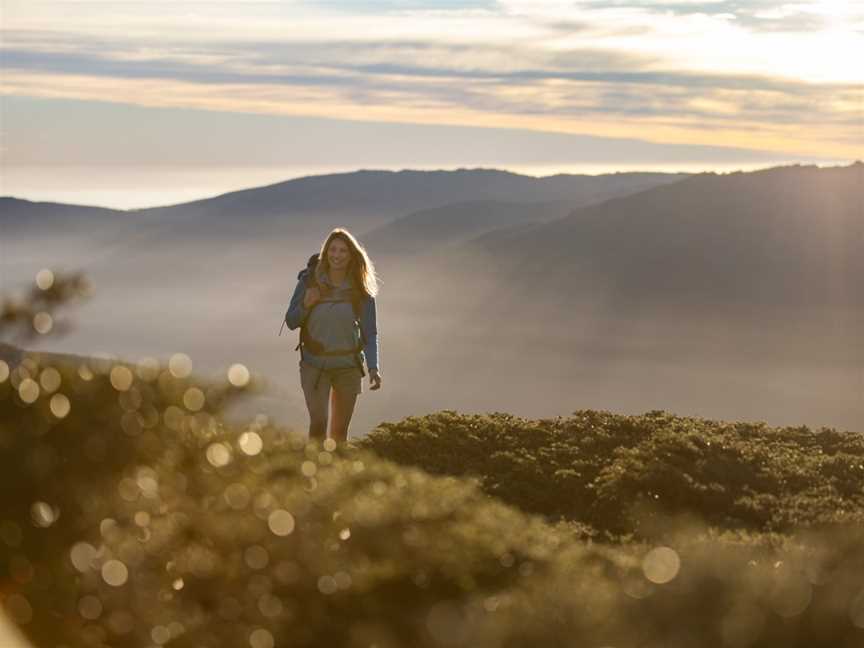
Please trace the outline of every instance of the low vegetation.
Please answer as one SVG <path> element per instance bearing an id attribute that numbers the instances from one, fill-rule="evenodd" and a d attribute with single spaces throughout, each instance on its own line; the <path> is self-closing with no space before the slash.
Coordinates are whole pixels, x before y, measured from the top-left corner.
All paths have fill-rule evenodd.
<path id="1" fill-rule="evenodd" d="M 503 414 L 467 415 L 445 412 L 381 425 L 367 437 L 345 445 L 316 444 L 260 415 L 242 425 L 227 425 L 222 414 L 228 405 L 256 388 L 245 367 L 234 365 L 222 380 L 202 381 L 193 377 L 188 358 L 177 354 L 166 365 L 151 359 L 135 366 L 112 359 L 25 353 L 8 346 L 0 364 L 0 606 L 38 648 L 275 648 L 284 646 L 382 648 L 586 646 L 624 648 L 852 648 L 864 645 L 864 529 L 861 523 L 864 451 L 857 434 L 706 421 L 657 412 L 633 417 L 584 410 L 567 418 L 531 421 Z"/>
<path id="2" fill-rule="evenodd" d="M 864 435 L 803 427 L 774 428 L 761 423 L 731 423 L 676 416 L 659 410 L 635 417 L 585 410 L 564 418 L 528 420 L 506 414 L 466 415 L 450 411 L 383 424 L 357 444 L 399 463 L 417 466 L 433 474 L 476 476 L 484 491 L 527 512 L 540 514 L 552 521 L 562 519 L 579 522 L 607 535 L 634 534 L 650 537 L 660 529 L 650 521 L 655 517 L 685 516 L 719 528 L 783 533 L 821 525 L 864 522 Z"/>
<path id="3" fill-rule="evenodd" d="M 221 408 L 252 387 L 234 381 L 204 385 L 188 375 L 181 357 L 166 366 L 30 354 L 0 380 L 2 605 L 37 646 L 223 647 L 324 646 L 736 646 L 858 646 L 864 637 L 864 532 L 856 520 L 854 478 L 829 466 L 858 452 L 855 437 L 832 432 L 792 434 L 783 445 L 792 459 L 808 448 L 836 458 L 779 470 L 778 450 L 734 440 L 751 428 L 780 445 L 779 432 L 758 426 L 725 426 L 653 413 L 638 418 L 583 411 L 568 422 L 530 422 L 502 415 L 465 417 L 448 412 L 381 426 L 365 442 L 320 446 L 261 417 L 233 429 L 221 422 Z M 750 483 L 752 502 L 772 497 L 786 511 L 778 516 L 748 516 L 739 496 L 708 497 L 700 523 L 697 493 L 704 482 L 712 493 Z M 815 470 L 826 477 L 826 498 L 841 498 L 848 516 L 819 514 L 810 485 Z M 576 424 L 594 427 L 593 441 L 565 443 L 563 429 L 578 437 Z M 642 492 L 676 504 L 635 510 Z M 792 534 L 792 519 L 805 521 L 811 530 Z M 598 542 L 602 530 L 615 530 L 614 541 Z M 451 470 L 467 473 L 467 477 L 431 475 Z M 399 464 L 407 458 L 429 470 Z"/>

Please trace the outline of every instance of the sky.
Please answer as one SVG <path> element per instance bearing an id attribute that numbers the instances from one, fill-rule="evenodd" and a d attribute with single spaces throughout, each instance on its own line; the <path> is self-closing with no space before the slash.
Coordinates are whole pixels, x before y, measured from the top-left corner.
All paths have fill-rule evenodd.
<path id="1" fill-rule="evenodd" d="M 799 162 L 848 163 L 864 155 L 864 0 L 804 0 L 788 3 L 765 0 L 377 0 L 147 0 L 1 0 L 0 5 L 0 127 L 3 195 L 130 208 L 169 203 L 310 174 L 364 168 L 426 168 L 497 167 L 537 175 L 567 172 L 736 170 Z"/>

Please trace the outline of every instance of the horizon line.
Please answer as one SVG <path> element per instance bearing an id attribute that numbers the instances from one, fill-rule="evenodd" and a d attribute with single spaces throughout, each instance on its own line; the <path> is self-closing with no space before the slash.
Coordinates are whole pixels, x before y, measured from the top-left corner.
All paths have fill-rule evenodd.
<path id="1" fill-rule="evenodd" d="M 288 177 L 281 180 L 210 193 L 177 202 L 160 203 L 139 207 L 120 207 L 89 202 L 71 202 L 26 196 L 28 192 L 0 195 L 0 200 L 16 200 L 37 204 L 112 210 L 127 213 L 175 207 L 220 198 L 228 195 L 274 187 L 279 185 L 316 178 L 353 175 L 364 173 L 435 173 L 490 172 L 501 173 L 540 180 L 564 177 L 596 177 L 619 175 L 636 175 L 640 174 L 689 176 L 705 174 L 728 175 L 739 173 L 752 173 L 774 169 L 796 167 L 837 168 L 864 164 L 861 159 L 843 161 L 821 162 L 801 162 L 773 163 L 757 162 L 745 164 L 706 164 L 705 167 L 714 166 L 700 171 L 684 170 L 680 167 L 702 166 L 695 163 L 671 166 L 667 169 L 636 168 L 592 173 L 578 173 L 563 171 L 542 175 L 526 172 L 526 167 L 507 165 L 511 168 L 482 166 L 471 167 L 435 168 L 408 167 L 402 168 L 357 168 L 350 170 L 336 170 L 320 173 L 307 173 Z M 547 165 L 529 165 L 535 168 L 589 166 L 600 167 L 617 165 L 581 165 L 551 164 Z M 236 168 L 223 165 L 199 168 Z M 264 167 L 242 167 L 275 169 L 279 167 L 268 166 Z M 97 168 L 99 165 L 87 165 L 87 168 Z"/>

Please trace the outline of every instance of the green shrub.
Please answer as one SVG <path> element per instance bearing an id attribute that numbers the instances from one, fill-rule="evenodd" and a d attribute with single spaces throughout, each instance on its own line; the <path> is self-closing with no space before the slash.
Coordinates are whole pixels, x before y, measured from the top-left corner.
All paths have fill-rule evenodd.
<path id="1" fill-rule="evenodd" d="M 572 417 L 531 421 L 506 414 L 474 415 L 446 411 L 422 417 L 410 417 L 396 423 L 382 423 L 357 445 L 389 459 L 439 474 L 474 476 L 488 493 L 529 512 L 540 514 L 553 521 L 564 518 L 613 534 L 641 533 L 639 526 L 652 511 L 665 516 L 687 514 L 719 527 L 771 531 L 784 531 L 831 522 L 861 522 L 864 509 L 864 436 L 827 429 L 812 431 L 805 427 L 773 428 L 761 423 L 725 423 L 653 411 L 637 417 L 585 410 L 573 413 Z"/>

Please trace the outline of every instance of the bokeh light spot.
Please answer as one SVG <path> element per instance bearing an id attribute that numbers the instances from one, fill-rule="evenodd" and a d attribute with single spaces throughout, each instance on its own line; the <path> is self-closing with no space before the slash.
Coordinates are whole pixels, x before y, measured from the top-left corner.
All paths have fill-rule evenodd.
<path id="1" fill-rule="evenodd" d="M 191 387 L 185 391 L 183 398 L 184 405 L 189 411 L 196 412 L 201 410 L 205 404 L 205 396 L 203 391 L 197 387 Z"/>
<path id="2" fill-rule="evenodd" d="M 134 379 L 132 372 L 126 367 L 121 365 L 117 365 L 111 369 L 110 376 L 110 381 L 115 390 L 122 392 L 128 391 L 131 387 Z"/>
<path id="3" fill-rule="evenodd" d="M 93 620 L 97 619 L 101 616 L 103 609 L 101 601 L 96 596 L 88 595 L 83 597 L 79 600 L 78 607 L 79 612 L 82 617 L 89 620 Z"/>
<path id="4" fill-rule="evenodd" d="M 247 508 L 251 499 L 251 495 L 247 487 L 239 482 L 228 486 L 225 490 L 223 495 L 226 502 L 233 510 L 242 510 Z"/>
<path id="5" fill-rule="evenodd" d="M 100 534 L 103 538 L 107 539 L 113 534 L 117 533 L 119 527 L 116 521 L 112 518 L 104 518 L 100 523 Z"/>
<path id="6" fill-rule="evenodd" d="M 139 361 L 136 367 L 136 373 L 139 379 L 145 382 L 151 382 L 157 379 L 160 371 L 160 363 L 156 358 L 146 357 Z"/>
<path id="7" fill-rule="evenodd" d="M 156 644 L 161 646 L 171 640 L 171 632 L 167 626 L 157 625 L 152 628 L 150 634 L 152 641 Z"/>
<path id="8" fill-rule="evenodd" d="M 286 536 L 291 534 L 295 527 L 295 520 L 293 515 L 285 509 L 279 509 L 270 513 L 268 520 L 268 525 L 272 533 L 278 536 Z"/>
<path id="9" fill-rule="evenodd" d="M 188 355 L 181 353 L 175 353 L 169 360 L 168 368 L 172 376 L 176 378 L 185 378 L 192 374 L 192 363 L 191 359 Z"/>
<path id="10" fill-rule="evenodd" d="M 38 399 L 40 392 L 39 384 L 30 378 L 25 378 L 20 383 L 18 387 L 18 393 L 21 400 L 27 404 L 32 404 Z"/>
<path id="11" fill-rule="evenodd" d="M 118 485 L 118 493 L 122 499 L 128 502 L 136 501 L 140 495 L 140 489 L 136 481 L 130 478 L 123 478 Z"/>
<path id="12" fill-rule="evenodd" d="M 41 269 L 36 275 L 35 281 L 38 288 L 42 290 L 49 290 L 54 285 L 55 279 L 54 273 L 49 269 Z"/>
<path id="13" fill-rule="evenodd" d="M 154 498 L 158 496 L 159 487 L 155 473 L 149 469 L 141 469 L 136 478 L 136 483 L 142 494 L 147 498 Z"/>
<path id="14" fill-rule="evenodd" d="M 71 404 L 67 396 L 63 394 L 54 394 L 50 401 L 50 410 L 55 417 L 59 419 L 65 418 L 71 412 Z"/>
<path id="15" fill-rule="evenodd" d="M 227 465 L 231 462 L 232 456 L 231 450 L 226 444 L 217 442 L 209 445 L 206 451 L 206 457 L 209 463 L 215 467 L 223 467 Z"/>
<path id="16" fill-rule="evenodd" d="M 45 335 L 49 333 L 53 329 L 54 323 L 52 316 L 48 313 L 43 311 L 44 312 L 39 312 L 34 315 L 32 324 L 34 329 L 40 334 Z"/>
<path id="17" fill-rule="evenodd" d="M 35 526 L 42 528 L 48 528 L 55 522 L 58 516 L 58 511 L 45 502 L 37 501 L 32 504 L 30 512 L 32 521 Z"/>
<path id="18" fill-rule="evenodd" d="M 238 363 L 232 365 L 228 370 L 227 377 L 230 384 L 235 387 L 240 388 L 247 386 L 250 381 L 250 373 L 247 367 L 242 364 Z"/>
<path id="19" fill-rule="evenodd" d="M 331 576 L 326 575 L 319 577 L 317 585 L 318 585 L 318 590 L 323 594 L 327 595 L 332 594 L 337 591 L 338 588 L 335 579 Z"/>
<path id="20" fill-rule="evenodd" d="M 10 372 L 9 365 L 4 361 L 0 359 L 0 383 L 4 382 L 9 378 Z"/>
<path id="21" fill-rule="evenodd" d="M 656 584 L 664 584 L 670 582 L 677 576 L 680 569 L 680 559 L 677 553 L 672 549 L 668 547 L 657 547 L 649 552 L 643 559 L 642 568 L 646 579 Z"/>
<path id="22" fill-rule="evenodd" d="M 278 597 L 271 594 L 263 594 L 258 601 L 258 608 L 262 615 L 269 618 L 277 617 L 283 612 L 283 603 Z"/>
<path id="23" fill-rule="evenodd" d="M 119 587 L 125 584 L 128 579 L 128 569 L 124 563 L 116 559 L 112 559 L 105 562 L 101 570 L 101 574 L 103 579 L 107 584 L 115 587 Z"/>
<path id="24" fill-rule="evenodd" d="M 249 642 L 251 648 L 274 648 L 275 642 L 272 634 L 267 630 L 263 628 L 259 628 L 250 633 Z"/>
<path id="25" fill-rule="evenodd" d="M 81 379 L 85 381 L 91 381 L 94 377 L 94 373 L 87 364 L 81 364 L 78 369 L 78 374 Z"/>
<path id="26" fill-rule="evenodd" d="M 263 448 L 263 442 L 260 435 L 255 432 L 245 432 L 239 436 L 238 443 L 240 448 L 246 455 L 253 456 L 258 455 Z"/>
<path id="27" fill-rule="evenodd" d="M 62 380 L 60 373 L 54 367 L 48 367 L 41 372 L 39 379 L 40 384 L 43 390 L 47 393 L 53 393 L 60 387 Z"/>
<path id="28" fill-rule="evenodd" d="M 74 544 L 70 551 L 70 559 L 75 569 L 82 573 L 86 572 L 93 567 L 93 563 L 97 556 L 97 551 L 91 544 L 84 542 Z"/>

